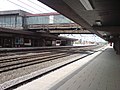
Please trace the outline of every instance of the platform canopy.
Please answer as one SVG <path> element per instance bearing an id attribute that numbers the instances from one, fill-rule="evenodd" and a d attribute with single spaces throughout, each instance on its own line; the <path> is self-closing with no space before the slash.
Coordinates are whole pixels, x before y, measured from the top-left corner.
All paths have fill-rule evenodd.
<path id="1" fill-rule="evenodd" d="M 41 2 L 47 5 L 60 13 L 64 15 L 70 19 L 74 21 L 80 25 L 93 33 L 95 33 L 99 36 L 103 38 L 108 41 L 113 37 L 119 36 L 120 32 L 120 17 L 119 19 L 120 13 L 119 14 L 120 6 L 120 1 L 118 0 L 38 0 Z"/>

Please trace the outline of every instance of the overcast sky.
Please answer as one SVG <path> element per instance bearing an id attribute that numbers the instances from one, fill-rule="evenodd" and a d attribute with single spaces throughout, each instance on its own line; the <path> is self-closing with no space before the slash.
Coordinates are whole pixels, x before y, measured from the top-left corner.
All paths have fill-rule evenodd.
<path id="1" fill-rule="evenodd" d="M 36 0 L 0 0 L 0 11 L 11 10 L 16 10 L 20 9 L 28 12 L 36 14 L 34 13 L 44 13 L 51 12 L 55 12 L 55 11 L 47 6 Z"/>
<path id="2" fill-rule="evenodd" d="M 80 40 L 81 39 L 84 41 L 88 41 L 101 42 L 105 42 L 103 39 L 94 34 L 62 34 L 59 36 L 63 36 L 73 38 Z"/>

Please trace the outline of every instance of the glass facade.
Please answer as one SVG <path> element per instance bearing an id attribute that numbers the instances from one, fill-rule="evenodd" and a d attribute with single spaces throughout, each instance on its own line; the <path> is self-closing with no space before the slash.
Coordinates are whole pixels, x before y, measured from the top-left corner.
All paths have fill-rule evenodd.
<path id="1" fill-rule="evenodd" d="M 55 15 L 54 18 L 54 24 L 65 23 L 72 23 L 74 22 L 62 15 Z"/>
<path id="2" fill-rule="evenodd" d="M 22 17 L 18 16 L 17 17 L 17 21 L 16 26 L 18 27 L 22 27 L 23 21 L 22 22 Z"/>
<path id="3" fill-rule="evenodd" d="M 54 15 L 52 19 L 50 17 L 52 16 L 31 16 L 27 18 L 27 22 L 28 26 L 30 24 L 51 24 L 52 21 L 52 24 L 67 23 L 73 23 L 73 21 L 71 21 L 71 20 L 67 18 L 62 15 Z"/>
<path id="4" fill-rule="evenodd" d="M 28 26 L 30 24 L 49 24 L 49 16 L 29 16 L 31 17 L 27 17 L 27 22 Z"/>
<path id="5" fill-rule="evenodd" d="M 33 25 L 37 24 L 35 25 L 44 24 L 60 24 L 69 23 L 73 23 L 73 21 L 71 21 L 71 20 L 67 18 L 62 15 L 54 15 L 48 16 L 50 15 L 46 16 L 30 16 L 26 17 L 22 16 L 24 17 L 17 15 L 7 15 L 5 16 L 0 16 L 0 27 L 12 28 L 23 29 L 25 25 L 26 26 L 29 25 Z"/>
<path id="6" fill-rule="evenodd" d="M 0 27 L 9 27 L 13 28 L 22 27 L 22 17 L 14 15 L 9 15 L 11 16 L 0 16 Z"/>

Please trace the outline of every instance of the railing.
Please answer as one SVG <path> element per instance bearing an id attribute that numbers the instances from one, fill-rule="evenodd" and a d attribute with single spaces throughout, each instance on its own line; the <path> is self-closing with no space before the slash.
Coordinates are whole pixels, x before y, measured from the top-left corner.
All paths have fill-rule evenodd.
<path id="1" fill-rule="evenodd" d="M 82 27 L 79 25 L 75 23 L 65 23 L 61 24 L 35 24 L 25 25 L 27 26 L 26 29 L 38 29 L 45 30 L 54 29 L 58 30 L 56 29 L 67 29 L 71 28 L 72 29 L 73 28 L 77 30 L 80 29 L 82 30 Z M 20 25 L 15 25 L 13 24 L 9 25 L 5 24 L 0 24 L 0 27 L 14 29 L 25 29 L 25 28 Z"/>
<path id="2" fill-rule="evenodd" d="M 44 29 L 42 30 L 47 29 L 57 29 L 62 28 L 60 29 L 71 28 L 77 28 L 75 29 L 80 28 L 82 27 L 77 24 L 73 23 L 68 23 L 70 24 L 66 23 L 68 24 L 64 23 L 62 24 L 33 24 L 27 25 L 27 28 L 30 29 Z"/>

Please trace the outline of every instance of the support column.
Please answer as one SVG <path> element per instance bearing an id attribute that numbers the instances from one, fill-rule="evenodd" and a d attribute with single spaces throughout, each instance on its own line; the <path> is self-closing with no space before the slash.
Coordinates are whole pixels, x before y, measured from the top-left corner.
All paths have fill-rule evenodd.
<path id="1" fill-rule="evenodd" d="M 113 48 L 116 52 L 116 42 L 113 42 Z"/>
<path id="2" fill-rule="evenodd" d="M 119 54 L 120 56 L 120 40 L 118 39 L 114 42 L 114 46 L 113 47 L 116 52 L 116 54 Z"/>

